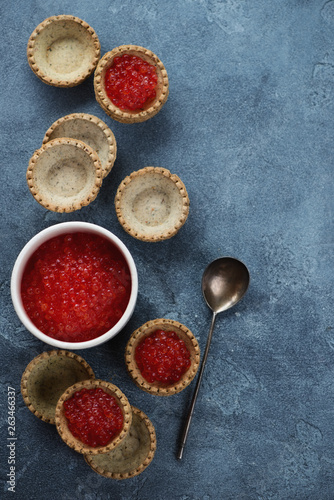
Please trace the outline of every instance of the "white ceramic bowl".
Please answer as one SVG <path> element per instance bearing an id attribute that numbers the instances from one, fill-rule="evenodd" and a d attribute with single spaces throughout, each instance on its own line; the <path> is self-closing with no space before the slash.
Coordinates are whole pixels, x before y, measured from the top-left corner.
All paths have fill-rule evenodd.
<path id="1" fill-rule="evenodd" d="M 57 224 L 46 229 L 35 235 L 24 247 L 18 256 L 12 272 L 11 283 L 11 295 L 13 304 L 16 312 L 25 327 L 36 337 L 40 340 L 48 344 L 61 349 L 70 349 L 72 350 L 90 348 L 101 344 L 111 339 L 121 331 L 130 319 L 134 310 L 138 293 L 138 277 L 136 267 L 133 259 L 129 251 L 119 238 L 107 230 L 97 225 L 84 222 L 67 222 Z M 109 331 L 94 339 L 82 342 L 67 342 L 58 340 L 50 337 L 39 330 L 33 323 L 27 314 L 24 308 L 21 296 L 21 284 L 22 278 L 27 262 L 34 252 L 45 242 L 52 238 L 63 234 L 81 232 L 93 233 L 106 238 L 120 250 L 126 261 L 129 267 L 131 278 L 131 290 L 129 302 L 125 311 L 120 319 Z"/>

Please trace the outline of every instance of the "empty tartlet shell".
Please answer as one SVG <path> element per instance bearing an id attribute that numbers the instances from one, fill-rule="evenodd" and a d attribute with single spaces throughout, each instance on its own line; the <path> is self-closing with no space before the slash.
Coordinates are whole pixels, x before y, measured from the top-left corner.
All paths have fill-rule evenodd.
<path id="1" fill-rule="evenodd" d="M 40 80 L 49 85 L 59 87 L 73 87 L 79 85 L 93 73 L 100 57 L 100 42 L 93 28 L 84 21 L 75 16 L 69 15 L 59 15 L 47 18 L 37 26 L 30 36 L 27 45 L 27 54 L 28 62 L 32 70 Z"/>
<path id="2" fill-rule="evenodd" d="M 57 402 L 66 389 L 76 383 L 91 378 L 95 378 L 94 372 L 88 363 L 81 357 L 71 352 L 64 350 L 52 350 L 41 354 L 36 357 L 29 363 L 24 372 L 21 379 L 21 393 L 25 403 L 29 410 L 37 417 L 47 423 L 55 424 L 55 413 Z"/>
<path id="3" fill-rule="evenodd" d="M 132 423 L 129 432 L 123 442 L 116 448 L 108 453 L 96 455 L 85 455 L 84 457 L 89 466 L 96 472 L 105 477 L 118 480 L 127 479 L 141 474 L 148 466 L 152 462 L 156 449 L 156 434 L 153 424 L 144 412 L 132 406 Z"/>
<path id="4" fill-rule="evenodd" d="M 96 116 L 84 113 L 73 113 L 60 118 L 51 125 L 45 134 L 43 141 L 43 145 L 53 139 L 67 137 L 79 140 L 91 147 L 98 154 L 102 167 L 102 174 L 104 179 L 108 175 L 112 168 L 116 159 L 117 151 L 117 146 L 114 134 L 106 124 Z"/>
<path id="5" fill-rule="evenodd" d="M 149 242 L 156 242 L 168 239 L 174 236 L 186 222 L 189 212 L 189 197 L 184 184 L 176 174 L 172 174 L 168 169 L 150 166 L 132 173 L 123 180 L 119 186 L 115 198 L 115 205 L 117 217 L 124 230 L 137 239 Z"/>
<path id="6" fill-rule="evenodd" d="M 77 383 L 67 389 L 59 399 L 56 408 L 55 417 L 55 421 L 58 433 L 64 442 L 71 448 L 80 454 L 89 455 L 94 455 L 102 453 L 107 453 L 119 445 L 124 440 L 130 429 L 132 420 L 132 410 L 127 398 L 119 388 L 111 383 L 102 380 L 92 379 Z M 120 433 L 116 436 L 105 446 L 92 447 L 75 438 L 68 428 L 67 421 L 65 415 L 63 403 L 83 388 L 89 389 L 96 388 L 101 388 L 107 393 L 111 395 L 115 398 L 123 413 L 123 427 Z"/>
<path id="7" fill-rule="evenodd" d="M 132 379 L 138 387 L 145 391 L 154 395 L 163 396 L 169 396 L 180 392 L 188 386 L 194 378 L 198 370 L 200 359 L 200 349 L 197 340 L 190 330 L 184 325 L 176 321 L 162 318 L 149 321 L 133 332 L 126 346 L 125 353 L 125 361 L 127 369 Z M 188 370 L 184 373 L 179 381 L 170 385 L 165 385 L 158 382 L 150 383 L 142 376 L 135 359 L 135 355 L 136 347 L 147 337 L 159 329 L 166 331 L 174 331 L 185 343 L 190 353 L 191 364 Z"/>
<path id="8" fill-rule="evenodd" d="M 92 202 L 96 197 L 102 184 L 103 173 L 101 163 L 97 154 L 91 147 L 79 140 L 69 138 L 51 139 L 33 154 L 30 160 L 26 175 L 28 186 L 36 201 L 49 210 L 56 212 L 71 212 L 78 210 Z"/>
<path id="9" fill-rule="evenodd" d="M 100 60 L 96 68 L 94 75 L 94 84 L 95 96 L 97 101 L 105 112 L 112 118 L 117 121 L 130 124 L 146 121 L 156 115 L 161 109 L 167 100 L 169 91 L 169 84 L 167 72 L 163 64 L 157 56 L 151 51 L 143 47 L 135 45 L 122 45 L 106 53 Z M 154 100 L 148 103 L 144 109 L 136 111 L 128 110 L 123 110 L 114 105 L 107 95 L 105 88 L 105 74 L 112 64 L 114 57 L 123 55 L 125 54 L 134 55 L 139 57 L 155 67 L 157 72 L 158 82 L 156 88 L 156 96 Z"/>

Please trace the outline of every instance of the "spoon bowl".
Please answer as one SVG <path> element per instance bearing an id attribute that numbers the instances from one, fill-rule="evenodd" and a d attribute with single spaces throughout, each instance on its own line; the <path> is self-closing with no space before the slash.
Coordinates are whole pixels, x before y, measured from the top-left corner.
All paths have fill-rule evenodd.
<path id="1" fill-rule="evenodd" d="M 210 309 L 216 314 L 227 310 L 239 302 L 246 292 L 248 288 L 250 278 L 247 267 L 239 260 L 229 257 L 223 257 L 215 260 L 208 265 L 203 274 L 202 281 L 202 292 L 206 302 Z"/>
<path id="2" fill-rule="evenodd" d="M 190 426 L 205 366 L 207 359 L 216 317 L 218 313 L 225 311 L 239 302 L 248 289 L 250 278 L 248 269 L 240 260 L 230 257 L 222 257 L 215 260 L 208 265 L 203 274 L 202 281 L 202 293 L 207 304 L 213 313 L 212 319 L 205 350 L 192 400 L 182 434 L 180 446 L 177 457 L 180 461 L 182 457 Z"/>

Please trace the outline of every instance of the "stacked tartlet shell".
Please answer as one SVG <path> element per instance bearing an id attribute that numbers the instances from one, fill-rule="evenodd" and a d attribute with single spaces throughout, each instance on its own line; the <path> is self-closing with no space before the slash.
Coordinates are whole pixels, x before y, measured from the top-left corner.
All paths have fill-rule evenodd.
<path id="1" fill-rule="evenodd" d="M 94 471 L 103 476 L 108 478 L 120 480 L 130 478 L 138 475 L 146 469 L 153 459 L 156 449 L 156 435 L 154 427 L 152 423 L 144 412 L 132 406 L 132 423 L 129 431 L 123 442 L 116 448 L 107 453 L 96 455 L 84 455 L 86 461 Z"/>
<path id="2" fill-rule="evenodd" d="M 87 455 L 105 453 L 110 451 L 121 444 L 128 433 L 131 426 L 132 416 L 132 412 L 131 407 L 126 397 L 118 387 L 108 382 L 101 380 L 95 379 L 77 383 L 67 389 L 62 395 L 57 403 L 55 421 L 58 432 L 63 441 L 71 448 L 79 453 Z M 89 389 L 96 388 L 100 388 L 115 398 L 123 413 L 123 426 L 121 432 L 116 436 L 105 446 L 92 447 L 80 441 L 72 434 L 68 427 L 63 404 L 65 401 L 72 397 L 75 392 L 79 391 L 84 388 Z"/>
<path id="3" fill-rule="evenodd" d="M 67 137 L 79 140 L 91 147 L 98 154 L 102 167 L 102 175 L 104 179 L 107 176 L 113 167 L 117 153 L 117 146 L 114 134 L 106 124 L 96 116 L 84 113 L 74 113 L 60 118 L 52 124 L 46 132 L 43 141 L 43 145 L 54 139 Z"/>
<path id="4" fill-rule="evenodd" d="M 64 350 L 52 350 L 41 354 L 36 357 L 29 363 L 24 372 L 21 379 L 21 393 L 25 403 L 29 410 L 37 417 L 47 423 L 55 424 L 55 412 L 57 403 L 60 397 L 69 386 L 84 380 L 95 378 L 94 372 L 88 363 L 81 357 L 71 352 Z"/>
<path id="5" fill-rule="evenodd" d="M 103 175 L 101 163 L 97 154 L 91 147 L 79 140 L 69 138 L 51 139 L 33 154 L 30 160 L 26 176 L 29 189 L 36 200 L 44 207 L 55 212 L 73 212 L 92 202 L 96 197 L 102 184 Z"/>
<path id="6" fill-rule="evenodd" d="M 47 18 L 37 26 L 30 36 L 27 47 L 27 56 L 29 65 L 38 78 L 48 85 L 59 87 L 70 87 L 77 86 L 92 74 L 97 64 L 100 57 L 100 42 L 93 28 L 84 21 L 75 16 L 69 15 L 59 15 Z"/>
<path id="7" fill-rule="evenodd" d="M 130 376 L 136 385 L 141 389 L 151 394 L 161 396 L 169 396 L 180 392 L 190 384 L 196 375 L 199 366 L 200 358 L 200 351 L 198 343 L 191 331 L 184 325 L 176 321 L 162 318 L 149 321 L 133 332 L 127 344 L 125 351 L 125 360 L 127 369 Z M 135 360 L 135 354 L 137 346 L 147 337 L 159 329 L 166 331 L 173 331 L 185 342 L 186 346 L 190 353 L 191 366 L 182 376 L 178 382 L 168 385 L 162 384 L 158 382 L 150 383 L 144 378 Z"/>
<path id="8" fill-rule="evenodd" d="M 118 387 L 109 382 L 96 379 L 93 371 L 89 364 L 80 356 L 69 351 L 63 350 L 52 350 L 36 356 L 27 366 L 22 376 L 21 383 L 21 391 L 25 404 L 34 415 L 45 422 L 55 424 L 59 435 L 68 446 L 83 456 L 92 469 L 99 474 L 112 479 L 125 479 L 133 477 L 143 472 L 153 459 L 157 447 L 155 428 L 146 414 L 137 408 L 130 405 L 126 397 Z M 68 427 L 64 409 L 64 402 L 83 388 L 87 389 L 100 388 L 115 398 L 123 413 L 123 427 L 120 433 L 111 440 L 106 446 L 92 447 L 86 445 L 74 437 Z"/>
<path id="9" fill-rule="evenodd" d="M 119 186 L 115 198 L 115 205 L 117 217 L 124 230 L 137 239 L 149 242 L 156 242 L 168 239 L 174 236 L 186 222 L 189 212 L 189 197 L 184 184 L 178 176 L 165 168 L 149 166 L 132 173 L 123 180 Z"/>
<path id="10" fill-rule="evenodd" d="M 167 100 L 169 91 L 169 85 L 167 72 L 161 60 L 151 51 L 143 47 L 135 45 L 122 45 L 106 53 L 100 60 L 96 68 L 94 76 L 94 87 L 96 100 L 104 111 L 112 118 L 117 121 L 130 124 L 146 121 L 156 115 L 161 109 Z M 124 55 L 123 54 L 135 55 L 141 58 L 145 61 L 154 66 L 156 70 L 158 78 L 158 82 L 156 88 L 156 96 L 153 102 L 148 103 L 144 109 L 136 111 L 127 110 L 123 110 L 114 105 L 107 95 L 105 88 L 105 78 L 106 72 L 112 64 L 115 57 Z"/>

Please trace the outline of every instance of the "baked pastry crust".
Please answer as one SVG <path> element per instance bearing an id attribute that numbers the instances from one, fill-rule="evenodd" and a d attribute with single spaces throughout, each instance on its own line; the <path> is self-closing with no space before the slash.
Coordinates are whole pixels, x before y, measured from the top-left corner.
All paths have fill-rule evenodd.
<path id="1" fill-rule="evenodd" d="M 171 238 L 177 233 L 187 220 L 190 205 L 188 194 L 184 184 L 178 176 L 171 173 L 168 169 L 150 166 L 132 173 L 123 180 L 119 186 L 115 198 L 115 205 L 117 217 L 124 230 L 134 237 L 143 241 L 155 242 Z"/>
<path id="2" fill-rule="evenodd" d="M 132 423 L 129 432 L 123 442 L 116 448 L 107 453 L 96 455 L 84 455 L 86 461 L 95 472 L 105 477 L 120 480 L 130 478 L 141 474 L 148 466 L 152 461 L 157 447 L 155 430 L 152 423 L 145 413 L 132 405 Z"/>
<path id="3" fill-rule="evenodd" d="M 29 189 L 36 200 L 47 209 L 57 212 L 72 212 L 86 206 L 95 199 L 102 184 L 102 168 L 100 160 L 97 154 L 91 147 L 79 140 L 68 138 L 61 138 L 50 141 L 45 144 L 33 154 L 30 160 L 26 176 Z"/>
<path id="4" fill-rule="evenodd" d="M 200 359 L 200 349 L 197 340 L 190 330 L 184 325 L 176 321 L 162 318 L 149 321 L 133 332 L 126 346 L 125 353 L 125 361 L 127 369 L 132 379 L 139 388 L 149 393 L 160 396 L 169 396 L 180 392 L 188 386 L 194 378 L 198 370 Z M 170 385 L 167 385 L 156 382 L 151 384 L 143 377 L 135 360 L 135 351 L 140 342 L 158 329 L 166 331 L 174 331 L 185 343 L 190 353 L 191 365 L 178 382 Z"/>
<path id="5" fill-rule="evenodd" d="M 169 92 L 169 84 L 167 72 L 161 60 L 151 51 L 143 47 L 135 45 L 122 45 L 106 53 L 100 60 L 96 68 L 94 75 L 94 88 L 96 100 L 104 111 L 112 118 L 117 121 L 130 124 L 146 121 L 156 115 L 161 109 L 167 100 Z M 154 66 L 155 66 L 158 78 L 158 82 L 156 88 L 156 97 L 153 102 L 149 103 L 146 108 L 138 111 L 124 111 L 114 105 L 107 95 L 105 88 L 105 76 L 106 72 L 112 64 L 114 57 L 123 55 L 124 54 L 136 55 Z"/>
<path id="6" fill-rule="evenodd" d="M 81 381 L 95 378 L 94 372 L 88 363 L 81 356 L 65 350 L 51 350 L 53 351 L 44 352 L 36 357 L 29 363 L 24 372 L 21 379 L 21 393 L 25 403 L 29 410 L 37 417 L 47 423 L 55 424 L 55 412 L 57 403 L 59 398 L 69 386 Z"/>
<path id="7" fill-rule="evenodd" d="M 60 15 L 47 18 L 37 26 L 30 36 L 27 45 L 27 54 L 28 62 L 32 70 L 40 80 L 49 85 L 59 87 L 70 87 L 77 86 L 92 74 L 97 64 L 100 57 L 100 42 L 93 28 L 84 21 L 75 16 L 69 15 Z"/>
<path id="8" fill-rule="evenodd" d="M 68 388 L 59 399 L 56 408 L 55 421 L 58 432 L 63 441 L 71 448 L 81 454 L 96 455 L 102 453 L 106 453 L 118 446 L 124 440 L 130 429 L 132 420 L 132 412 L 131 407 L 126 397 L 118 387 L 109 382 L 96 379 L 92 380 L 92 379 L 77 383 Z M 106 392 L 114 397 L 122 410 L 124 419 L 123 423 L 123 427 L 120 433 L 105 446 L 92 447 L 75 438 L 68 428 L 67 421 L 65 416 L 63 403 L 68 399 L 76 392 L 84 388 L 90 389 L 98 387 L 102 388 Z"/>
<path id="9" fill-rule="evenodd" d="M 108 175 L 112 168 L 116 159 L 117 151 L 117 146 L 114 134 L 106 124 L 96 116 L 84 113 L 73 113 L 60 118 L 51 125 L 45 134 L 42 144 L 45 144 L 54 139 L 59 138 L 67 137 L 79 140 L 91 147 L 98 154 L 102 167 L 102 175 L 104 179 Z"/>

